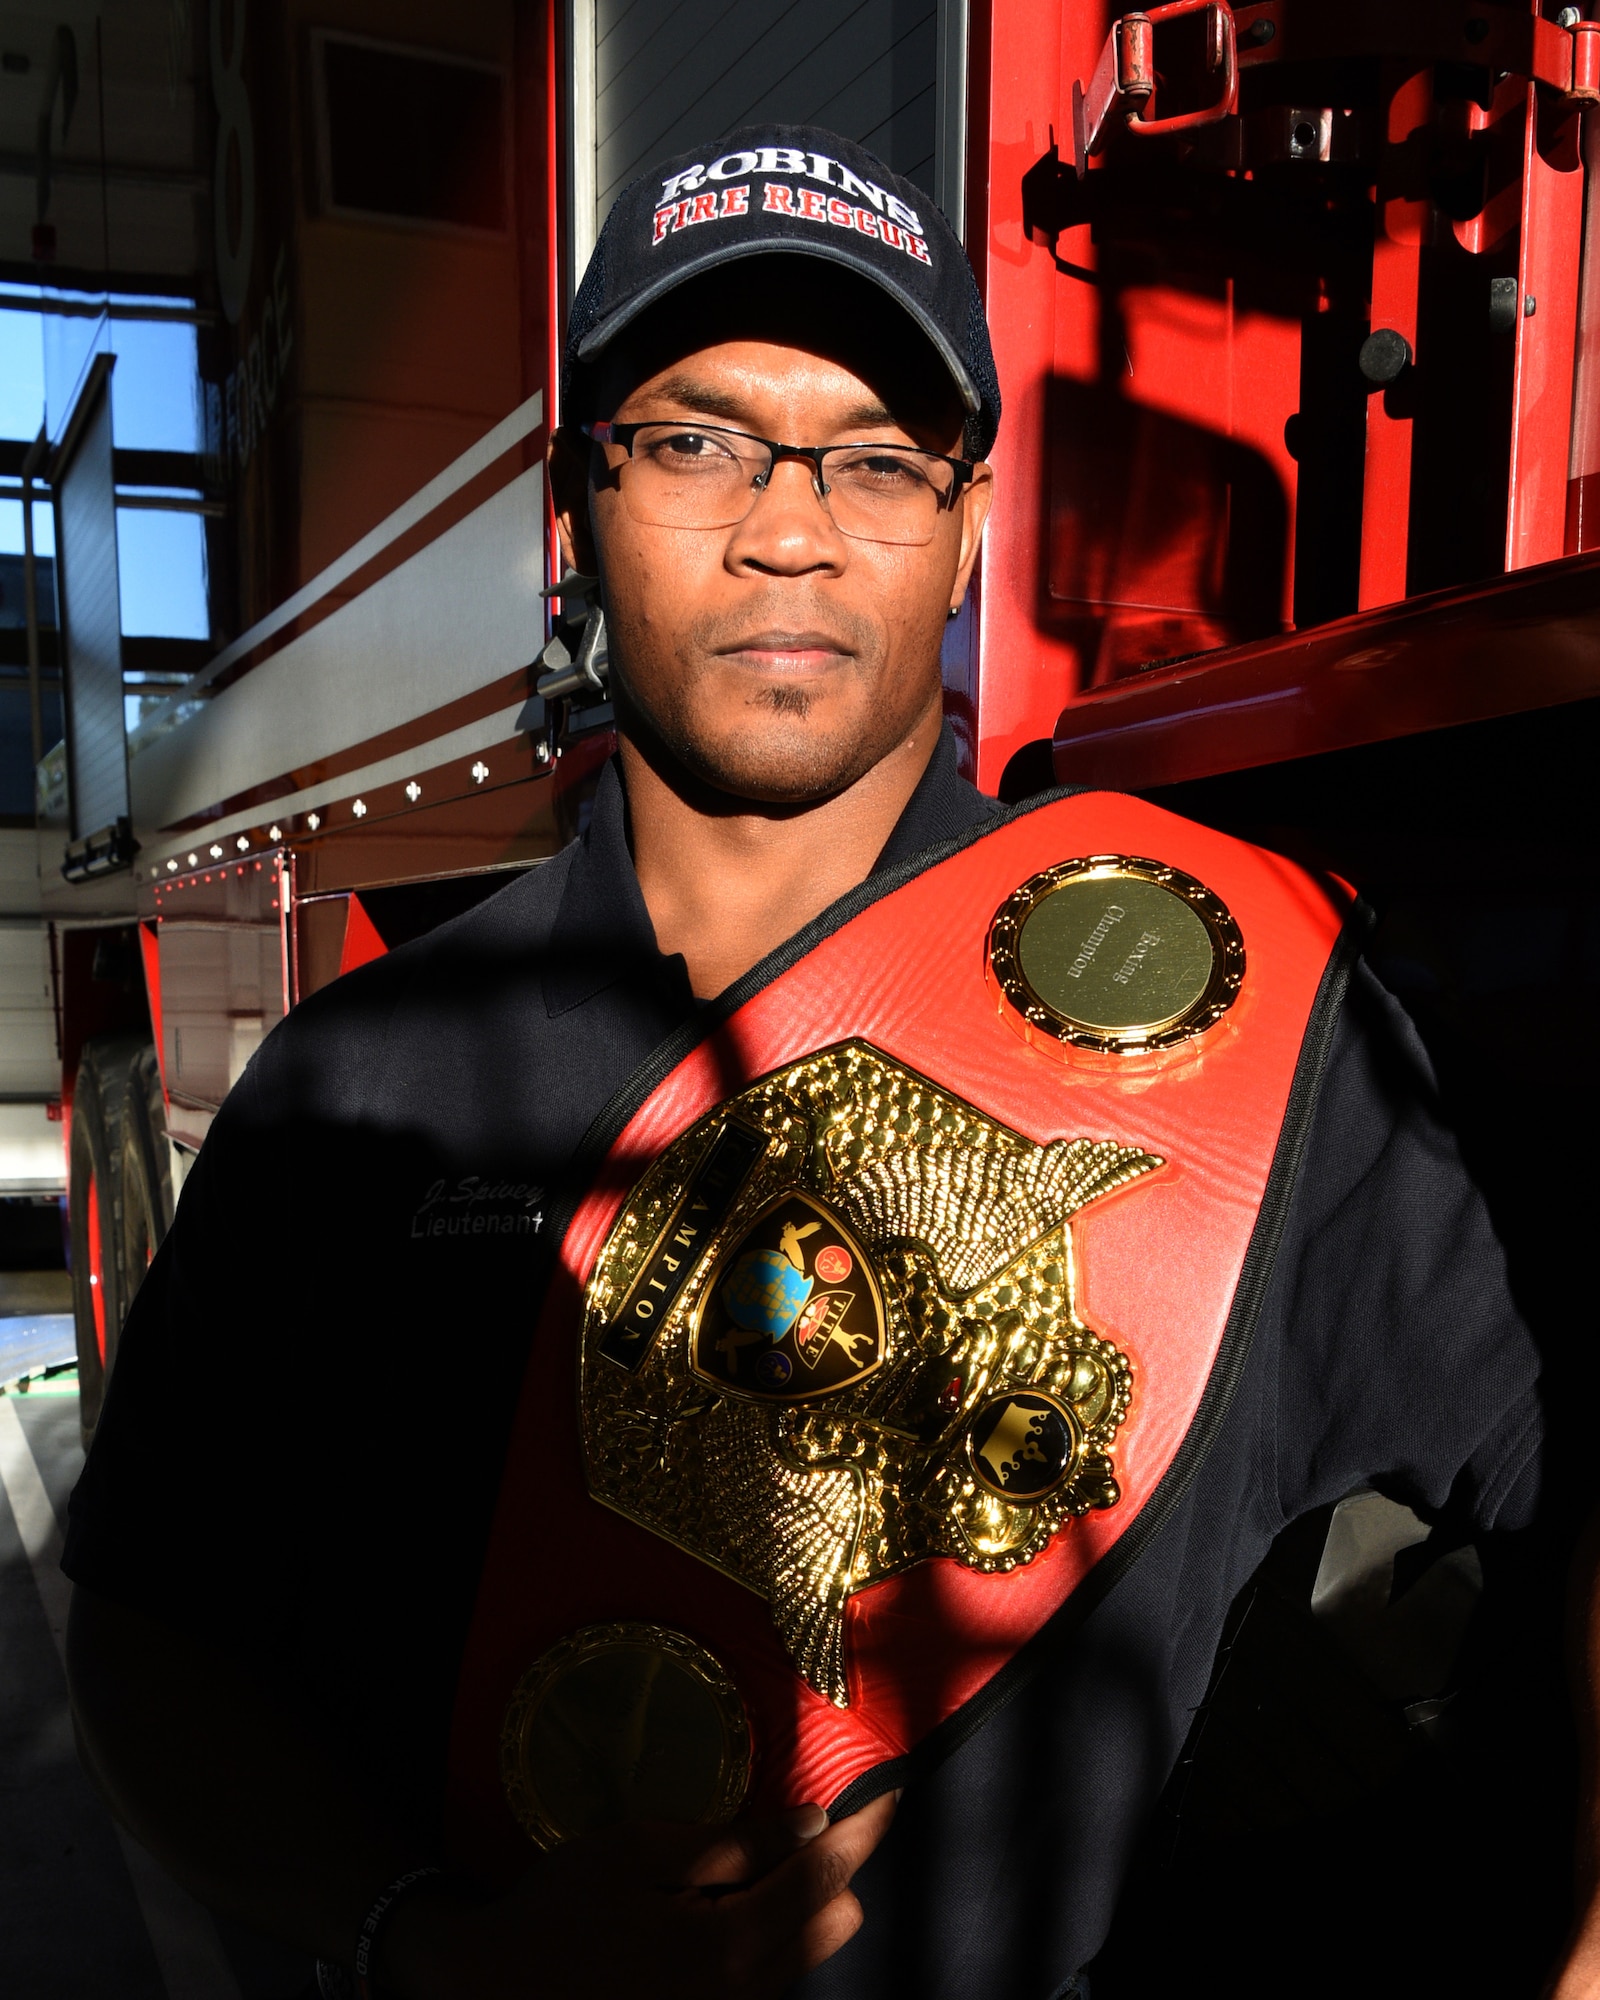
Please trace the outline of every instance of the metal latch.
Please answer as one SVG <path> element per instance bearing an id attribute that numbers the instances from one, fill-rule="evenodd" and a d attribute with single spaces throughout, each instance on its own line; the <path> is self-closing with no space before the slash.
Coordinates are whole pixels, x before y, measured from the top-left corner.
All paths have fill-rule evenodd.
<path id="1" fill-rule="evenodd" d="M 535 692 L 545 700 L 574 699 L 581 703 L 608 699 L 609 658 L 603 610 L 596 599 L 600 578 L 567 570 L 556 584 L 541 592 L 541 596 L 562 601 L 565 623 L 574 622 L 564 613 L 567 600 L 576 600 L 587 607 L 575 654 L 560 631 L 553 635 L 539 655 L 539 664 L 544 670 L 535 682 Z"/>
<path id="2" fill-rule="evenodd" d="M 1072 137 L 1074 166 L 1080 180 L 1086 174 L 1089 158 L 1100 150 L 1113 116 L 1120 111 L 1127 132 L 1156 137 L 1217 123 L 1233 115 L 1237 108 L 1237 38 L 1233 14 L 1226 0 L 1169 0 L 1169 4 L 1125 15 L 1114 23 L 1087 88 L 1075 79 L 1072 89 Z M 1221 77 L 1216 101 L 1200 109 L 1162 117 L 1155 114 L 1159 78 L 1155 58 L 1156 30 L 1162 23 L 1197 14 L 1205 15 L 1204 64 L 1206 75 Z"/>
<path id="3" fill-rule="evenodd" d="M 140 851 L 140 844 L 134 839 L 129 818 L 123 815 L 108 826 L 73 842 L 66 848 L 60 872 L 66 881 L 75 884 L 127 868 Z"/>

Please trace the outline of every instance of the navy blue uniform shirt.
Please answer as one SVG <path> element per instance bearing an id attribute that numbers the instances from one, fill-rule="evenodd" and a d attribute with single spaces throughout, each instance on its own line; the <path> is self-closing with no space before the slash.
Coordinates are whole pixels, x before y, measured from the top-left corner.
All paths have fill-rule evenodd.
<path id="1" fill-rule="evenodd" d="M 93 1452 L 72 1504 L 65 1566 L 74 1580 L 236 1649 L 335 1730 L 426 1857 L 435 1847 L 454 1685 L 534 1318 L 542 1216 L 586 1130 L 647 1057 L 697 1015 L 682 960 L 660 954 L 630 859 L 622 785 L 609 767 L 583 838 L 456 920 L 315 994 L 270 1036 L 223 1107 L 129 1318 Z M 1541 1426 L 1535 1347 L 1509 1296 L 1500 1244 L 1438 1112 L 1433 1074 L 1408 1017 L 1361 966 L 1339 1014 L 1276 1264 L 1237 1389 L 1211 1448 L 1171 1517 L 1043 1671 L 905 1796 L 892 1831 L 858 1879 L 866 1927 L 802 1988 L 817 2000 L 970 2000 L 974 1993 L 1049 2000 L 1099 1948 L 1130 1851 L 1202 1700 L 1227 1608 L 1285 1523 L 1366 1483 L 1471 1530 L 1525 1526 L 1539 1500 Z M 959 778 L 948 732 L 874 871 L 910 862 L 1002 810 Z"/>

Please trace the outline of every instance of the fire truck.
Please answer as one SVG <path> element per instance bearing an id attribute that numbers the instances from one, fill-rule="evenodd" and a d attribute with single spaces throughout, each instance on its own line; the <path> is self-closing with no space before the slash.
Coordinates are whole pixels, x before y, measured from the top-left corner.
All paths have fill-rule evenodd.
<path id="1" fill-rule="evenodd" d="M 756 119 L 812 120 L 864 142 L 928 190 L 964 238 L 986 300 L 1004 395 L 993 512 L 977 581 L 944 646 L 947 709 L 969 776 L 1009 801 L 1060 783 L 1134 790 L 1351 880 L 1377 913 L 1372 952 L 1417 1019 L 1530 1309 L 1552 1325 L 1592 1324 L 1587 1192 L 1600 951 L 1591 797 L 1600 650 L 1600 211 L 1585 200 L 1600 97 L 1600 20 L 1546 0 L 1180 0 L 1125 13 L 1083 0 L 740 0 L 460 0 L 448 9 L 348 0 L 136 0 L 76 30 L 75 88 L 99 100 L 38 164 L 55 193 L 4 273 L 126 313 L 143 297 L 195 326 L 197 451 L 159 464 L 117 443 L 115 340 L 101 341 L 63 418 L 18 467 L 53 503 L 64 738 L 40 763 L 38 838 L 59 1047 L 83 1424 L 92 1433 L 129 1300 L 170 1222 L 185 1168 L 252 1052 L 299 998 L 484 898 L 574 837 L 612 740 L 602 620 L 555 554 L 542 461 L 559 409 L 562 318 L 611 198 L 659 159 Z M 208 638 L 140 679 L 118 627 L 117 517 L 140 487 L 202 518 Z M 239 1219 L 257 1254 L 294 1255 L 264 1216 Z"/>

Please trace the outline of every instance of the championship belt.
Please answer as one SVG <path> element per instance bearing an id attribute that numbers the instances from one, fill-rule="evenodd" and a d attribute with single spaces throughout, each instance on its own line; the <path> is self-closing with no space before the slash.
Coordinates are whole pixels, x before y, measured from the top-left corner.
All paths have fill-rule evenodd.
<path id="1" fill-rule="evenodd" d="M 754 974 L 742 1003 L 638 1075 L 587 1144 L 589 1178 L 564 1227 L 538 1320 L 463 1665 L 451 1747 L 450 1836 L 458 1861 L 492 1875 L 514 1872 L 530 1851 L 618 1817 L 709 1821 L 809 1801 L 850 1811 L 971 1731 L 1067 1624 L 1102 1596 L 1169 1515 L 1226 1411 L 1269 1271 L 1343 981 L 1343 902 L 1289 862 L 1119 794 L 1058 799 L 1000 822 L 893 887 L 871 882 Z"/>

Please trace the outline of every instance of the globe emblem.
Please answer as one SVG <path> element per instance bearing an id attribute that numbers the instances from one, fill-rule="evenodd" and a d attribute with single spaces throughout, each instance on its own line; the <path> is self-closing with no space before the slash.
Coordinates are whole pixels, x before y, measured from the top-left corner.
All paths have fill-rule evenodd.
<path id="1" fill-rule="evenodd" d="M 873 1373 L 885 1360 L 887 1343 L 881 1295 L 862 1249 L 841 1216 L 800 1188 L 781 1188 L 725 1248 L 694 1308 L 690 1324 L 691 1361 L 695 1373 L 740 1395 L 783 1402 L 803 1402 L 836 1393 Z M 842 1278 L 855 1278 L 852 1289 L 837 1288 Z"/>
<path id="2" fill-rule="evenodd" d="M 782 1250 L 753 1249 L 738 1258 L 721 1289 L 721 1302 L 730 1319 L 747 1331 L 764 1333 L 775 1341 L 782 1339 L 794 1324 L 811 1293 L 814 1281 L 801 1273 Z"/>

